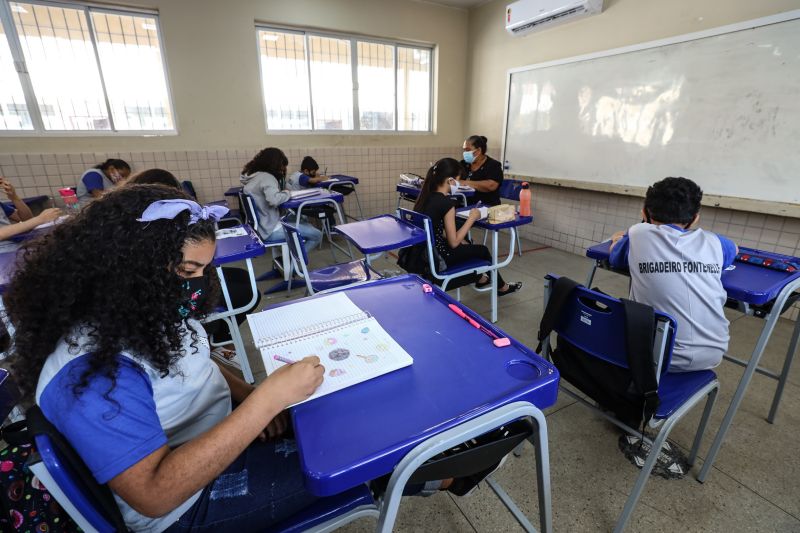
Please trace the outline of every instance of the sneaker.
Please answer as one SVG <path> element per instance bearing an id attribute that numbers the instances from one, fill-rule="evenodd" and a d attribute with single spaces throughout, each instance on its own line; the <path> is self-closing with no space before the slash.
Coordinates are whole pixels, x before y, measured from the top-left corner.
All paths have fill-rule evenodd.
<path id="1" fill-rule="evenodd" d="M 668 479 L 682 479 L 690 468 L 688 460 L 674 444 L 667 440 L 663 445 L 650 475 L 655 475 Z M 622 434 L 619 439 L 619 448 L 630 462 L 641 469 L 652 447 L 639 437 L 627 434 Z"/>
<path id="2" fill-rule="evenodd" d="M 457 496 L 464 497 L 470 496 L 477 488 L 479 484 L 492 474 L 501 468 L 508 457 L 504 456 L 499 462 L 491 466 L 485 470 L 469 476 L 455 479 L 447 490 Z"/>
<path id="3" fill-rule="evenodd" d="M 225 365 L 235 369 L 241 372 L 241 366 L 237 359 L 236 352 L 232 350 L 222 347 L 216 347 L 211 352 L 211 357 L 215 360 Z"/>

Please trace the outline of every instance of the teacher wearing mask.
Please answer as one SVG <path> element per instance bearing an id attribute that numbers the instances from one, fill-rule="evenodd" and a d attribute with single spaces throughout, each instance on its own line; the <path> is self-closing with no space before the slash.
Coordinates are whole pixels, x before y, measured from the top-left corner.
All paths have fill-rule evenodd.
<path id="1" fill-rule="evenodd" d="M 475 203 L 479 201 L 488 206 L 500 205 L 500 186 L 503 181 L 503 169 L 500 162 L 486 155 L 487 147 L 487 138 L 483 136 L 472 135 L 463 142 L 463 157 L 462 164 L 464 168 L 464 178 L 469 186 L 475 189 L 476 193 L 472 199 Z"/>

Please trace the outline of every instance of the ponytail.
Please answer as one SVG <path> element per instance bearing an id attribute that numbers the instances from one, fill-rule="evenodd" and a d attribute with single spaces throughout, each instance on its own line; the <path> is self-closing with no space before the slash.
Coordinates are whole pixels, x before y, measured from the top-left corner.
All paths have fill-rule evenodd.
<path id="1" fill-rule="evenodd" d="M 431 194 L 439 188 L 445 180 L 451 177 L 460 177 L 463 170 L 459 162 L 452 158 L 443 158 L 436 162 L 428 171 L 425 179 L 421 187 L 420 193 L 414 205 L 414 211 L 421 212 Z"/>

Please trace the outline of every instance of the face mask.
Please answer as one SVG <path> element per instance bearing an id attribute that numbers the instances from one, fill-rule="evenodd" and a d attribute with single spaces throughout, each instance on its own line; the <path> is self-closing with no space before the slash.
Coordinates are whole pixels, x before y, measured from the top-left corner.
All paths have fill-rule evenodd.
<path id="1" fill-rule="evenodd" d="M 475 157 L 472 151 L 464 151 L 463 154 L 463 158 L 466 163 L 470 164 L 474 162 L 475 158 Z"/>
<path id="2" fill-rule="evenodd" d="M 451 195 L 455 195 L 459 193 L 459 188 L 460 184 L 457 180 L 453 179 L 450 179 L 450 193 Z"/>
<path id="3" fill-rule="evenodd" d="M 179 307 L 179 313 L 184 318 L 198 314 L 198 310 L 203 306 L 206 297 L 208 293 L 205 275 L 200 277 L 184 279 L 182 287 L 183 293 L 183 299 Z"/>

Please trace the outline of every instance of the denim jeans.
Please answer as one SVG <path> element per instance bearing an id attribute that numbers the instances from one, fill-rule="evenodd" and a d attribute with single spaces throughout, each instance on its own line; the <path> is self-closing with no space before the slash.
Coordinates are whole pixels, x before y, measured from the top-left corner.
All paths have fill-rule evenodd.
<path id="1" fill-rule="evenodd" d="M 298 226 L 299 232 L 302 237 L 305 241 L 305 246 L 307 251 L 311 251 L 319 246 L 323 237 L 322 232 L 306 221 L 301 221 Z M 278 226 L 268 237 L 267 240 L 279 240 L 285 238 L 284 230 L 282 226 Z"/>
<path id="2" fill-rule="evenodd" d="M 302 473 L 296 448 L 295 441 L 285 439 L 275 442 L 255 441 L 218 477 L 204 489 L 199 499 L 164 533 L 178 533 L 191 531 L 208 532 L 238 532 L 259 531 L 277 523 L 297 513 L 318 499 L 304 489 Z"/>

